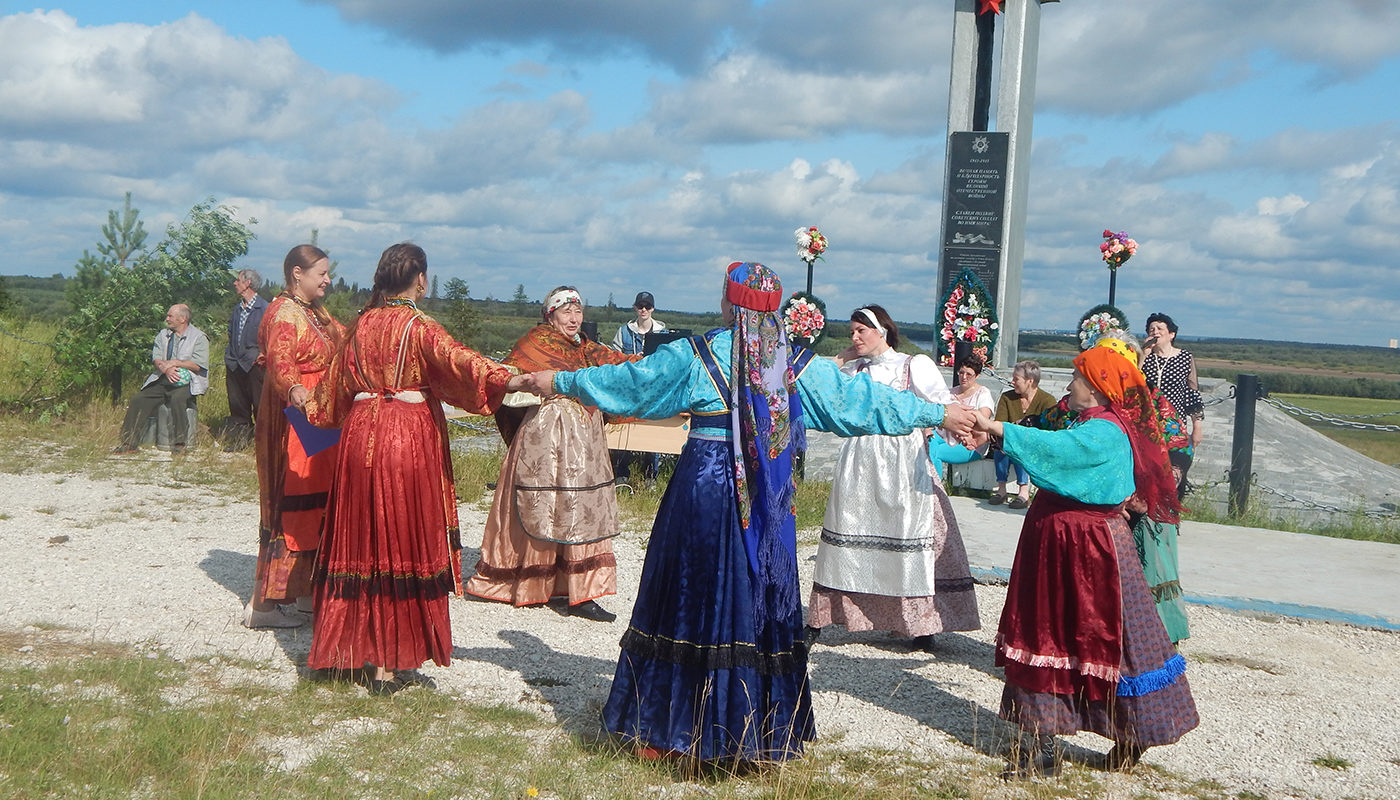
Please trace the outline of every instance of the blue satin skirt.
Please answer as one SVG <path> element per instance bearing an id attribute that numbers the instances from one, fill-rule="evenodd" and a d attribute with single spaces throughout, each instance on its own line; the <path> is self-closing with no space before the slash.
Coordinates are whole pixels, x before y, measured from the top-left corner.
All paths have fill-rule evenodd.
<path id="1" fill-rule="evenodd" d="M 804 742 L 815 738 L 800 601 L 771 610 L 764 620 L 755 616 L 751 575 L 738 516 L 731 446 L 726 442 L 691 439 L 684 448 L 659 509 L 649 542 L 630 626 L 621 642 L 622 652 L 603 716 L 605 728 L 629 743 L 679 753 L 701 760 L 778 761 L 800 756 Z"/>

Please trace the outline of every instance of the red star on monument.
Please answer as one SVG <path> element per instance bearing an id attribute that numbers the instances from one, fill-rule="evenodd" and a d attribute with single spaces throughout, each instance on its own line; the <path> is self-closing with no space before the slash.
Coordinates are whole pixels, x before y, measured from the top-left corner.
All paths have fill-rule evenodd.
<path id="1" fill-rule="evenodd" d="M 979 9 L 978 14 L 979 16 L 986 13 L 991 12 L 995 14 L 1001 14 L 1000 4 L 1005 0 L 979 0 Z"/>

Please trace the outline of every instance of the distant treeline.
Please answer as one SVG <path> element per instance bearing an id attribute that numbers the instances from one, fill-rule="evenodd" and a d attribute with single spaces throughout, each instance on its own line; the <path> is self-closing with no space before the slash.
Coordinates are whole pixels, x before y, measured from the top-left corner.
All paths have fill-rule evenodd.
<path id="1" fill-rule="evenodd" d="M 1237 362 L 1239 367 L 1198 367 L 1200 375 L 1234 381 L 1241 372 L 1258 374 L 1267 391 L 1273 392 L 1387 399 L 1400 399 L 1400 350 L 1382 347 L 1237 339 L 1195 339 L 1178 341 L 1197 358 Z M 1019 345 L 1022 352 L 1064 353 L 1066 361 L 1042 357 L 1041 363 L 1048 366 L 1065 366 L 1078 348 L 1077 338 L 1069 334 L 1024 333 L 1020 334 Z M 1379 373 L 1395 377 L 1343 377 L 1338 375 L 1301 373 L 1298 369 Z"/>
<path id="2" fill-rule="evenodd" d="M 1242 362 L 1240 367 L 1202 367 L 1200 374 L 1232 380 L 1243 370 L 1258 373 L 1268 391 L 1400 400 L 1400 350 L 1379 347 L 1238 339 L 1192 339 L 1179 342 L 1199 358 Z M 510 300 L 470 299 L 464 301 L 477 321 L 463 341 L 487 355 L 503 356 L 527 329 L 541 320 L 541 302 L 518 297 Z M 9 315 L 59 321 L 71 313 L 65 290 L 72 279 L 56 274 L 50 277 L 4 276 L 3 286 L 10 298 Z M 1079 345 L 1073 334 L 1020 332 L 1019 351 L 1046 354 L 1039 359 L 1044 366 L 1068 366 Z M 617 328 L 635 316 L 631 308 L 610 303 L 588 307 L 585 319 L 597 324 L 599 339 L 609 343 Z M 348 322 L 368 298 L 368 291 L 340 279 L 327 298 L 328 309 Z M 655 314 L 672 328 L 686 328 L 698 333 L 720 326 L 721 316 L 716 312 L 697 313 L 660 309 Z M 832 319 L 827 334 L 817 348 L 822 355 L 833 355 L 849 344 L 846 319 Z M 936 335 L 933 324 L 900 322 L 904 339 L 931 343 Z M 1297 368 L 1388 374 L 1396 378 L 1352 378 L 1298 373 Z M 423 310 L 445 320 L 455 301 L 435 297 L 423 300 Z M 274 283 L 263 292 L 269 297 L 281 289 Z M 918 352 L 919 347 L 901 343 L 901 351 Z M 153 332 L 162 321 L 151 320 Z"/>

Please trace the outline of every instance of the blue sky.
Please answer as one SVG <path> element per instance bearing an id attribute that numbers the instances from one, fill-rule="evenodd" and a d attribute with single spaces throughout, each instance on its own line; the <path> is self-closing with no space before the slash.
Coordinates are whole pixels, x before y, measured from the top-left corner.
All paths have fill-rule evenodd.
<path id="1" fill-rule="evenodd" d="M 933 321 L 952 15 L 950 1 L 737 0 L 462 3 L 452 0 L 70 3 L 52 7 L 0 5 L 0 275 L 68 272 L 128 189 L 154 237 L 195 203 L 211 195 L 259 222 L 246 265 L 276 274 L 282 255 L 316 228 L 347 280 L 368 283 L 380 250 L 406 238 L 425 246 L 435 276 L 465 278 L 475 296 L 509 297 L 519 283 L 533 296 L 571 282 L 595 305 L 650 289 L 663 309 L 711 310 L 722 265 L 733 259 L 764 260 L 797 288 L 805 276 L 791 243 L 794 227 L 820 225 L 832 246 L 817 268 L 817 291 L 840 317 L 859 303 L 880 302 L 903 320 Z M 1136 321 L 1159 309 L 1175 315 L 1185 334 L 1385 345 L 1400 329 L 1400 4 L 1377 0 L 1244 4 L 1181 0 L 1067 0 L 1043 6 L 1021 326 L 1071 328 L 1085 309 L 1106 298 L 1108 274 L 1096 257 L 1101 229 L 1126 230 L 1142 247 L 1119 275 L 1119 301 Z"/>

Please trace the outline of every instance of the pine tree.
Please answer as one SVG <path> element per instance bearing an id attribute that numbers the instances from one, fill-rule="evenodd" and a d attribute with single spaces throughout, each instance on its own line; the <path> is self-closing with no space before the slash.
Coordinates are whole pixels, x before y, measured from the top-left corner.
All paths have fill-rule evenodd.
<path id="1" fill-rule="evenodd" d="M 101 231 L 106 241 L 97 243 L 98 250 L 122 268 L 126 268 L 128 258 L 135 252 L 143 248 L 147 234 L 139 217 L 140 211 L 131 206 L 132 192 L 125 192 L 124 206 L 119 217 L 117 209 L 108 210 L 108 224 L 102 226 Z"/>

